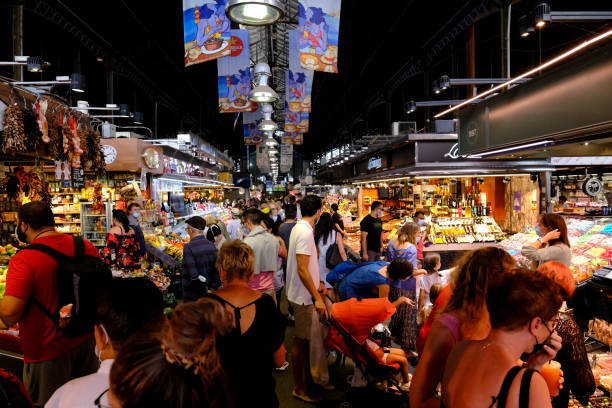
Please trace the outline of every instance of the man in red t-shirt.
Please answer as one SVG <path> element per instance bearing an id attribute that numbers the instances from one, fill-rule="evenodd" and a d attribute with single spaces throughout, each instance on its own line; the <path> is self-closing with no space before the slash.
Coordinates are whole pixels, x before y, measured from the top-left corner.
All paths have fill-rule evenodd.
<path id="1" fill-rule="evenodd" d="M 32 303 L 29 299 L 34 298 L 50 311 L 57 311 L 59 300 L 56 277 L 57 261 L 52 257 L 42 252 L 34 250 L 24 250 L 13 256 L 10 261 L 6 281 L 5 296 L 0 301 L 0 329 L 5 329 L 19 323 L 20 338 L 24 356 L 23 382 L 36 407 L 43 406 L 57 388 L 72 379 L 96 372 L 99 363 L 94 351 L 95 344 L 91 333 L 81 337 L 68 337 L 50 320 L 40 308 Z M 72 236 L 56 232 L 54 216 L 49 206 L 41 201 L 26 203 L 18 211 L 17 237 L 22 242 L 44 244 L 68 256 L 74 256 L 74 246 Z M 100 256 L 96 248 L 89 242 L 84 240 L 86 255 Z"/>

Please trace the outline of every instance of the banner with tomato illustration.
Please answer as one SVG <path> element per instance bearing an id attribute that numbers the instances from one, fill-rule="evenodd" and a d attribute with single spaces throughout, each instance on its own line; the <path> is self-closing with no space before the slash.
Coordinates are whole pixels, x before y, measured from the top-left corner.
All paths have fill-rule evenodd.
<path id="1" fill-rule="evenodd" d="M 251 89 L 250 57 L 249 48 L 249 34 L 248 30 L 231 30 L 230 47 L 230 56 L 217 59 L 218 73 L 218 85 L 219 113 L 226 113 L 252 111 L 257 108 L 256 103 L 249 101 L 248 96 Z"/>
<path id="2" fill-rule="evenodd" d="M 245 112 L 242 114 L 243 118 L 243 122 L 244 140 L 245 145 L 256 145 L 262 142 L 264 136 L 263 132 L 259 129 L 259 125 L 263 119 L 262 110 L 258 108 L 255 112 Z"/>
<path id="3" fill-rule="evenodd" d="M 312 70 L 334 73 L 338 72 L 337 61 L 338 63 L 338 42 L 341 7 L 341 0 L 299 0 L 298 6 L 299 20 L 299 29 L 300 33 L 299 38 L 300 60 L 302 68 Z"/>
<path id="4" fill-rule="evenodd" d="M 230 55 L 230 21 L 225 12 L 227 0 L 183 0 L 184 53 L 184 58 L 185 66 L 192 65 Z"/>
<path id="5" fill-rule="evenodd" d="M 289 41 L 289 53 L 288 51 L 289 66 L 285 76 L 286 92 L 285 99 L 289 105 L 289 110 L 293 112 L 311 112 L 311 97 L 314 71 L 303 69 L 300 62 L 299 41 L 300 30 L 288 30 Z"/>

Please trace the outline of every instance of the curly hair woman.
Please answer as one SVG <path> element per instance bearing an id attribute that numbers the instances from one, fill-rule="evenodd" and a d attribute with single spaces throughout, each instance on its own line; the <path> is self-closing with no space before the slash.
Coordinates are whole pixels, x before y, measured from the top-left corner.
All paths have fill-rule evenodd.
<path id="1" fill-rule="evenodd" d="M 213 299 L 202 298 L 197 302 L 183 303 L 175 309 L 161 338 L 150 337 L 133 339 L 121 349 L 111 369 L 110 378 L 109 402 L 112 408 L 143 408 L 147 407 L 168 408 L 231 407 L 230 394 L 225 373 L 220 356 L 217 352 L 217 338 L 230 332 L 232 325 L 231 314 L 218 302 Z"/>
<path id="2" fill-rule="evenodd" d="M 486 302 L 487 291 L 496 286 L 503 274 L 517 266 L 515 261 L 505 250 L 495 247 L 488 247 L 469 252 L 460 259 L 453 274 L 452 294 L 444 312 L 433 324 L 427 336 L 423 352 L 414 374 L 410 394 L 410 406 L 415 408 L 426 407 L 439 407 L 440 401 L 436 396 L 436 390 L 442 378 L 447 359 L 453 347 L 459 342 L 465 340 L 476 340 L 485 338 L 488 334 L 490 329 L 489 318 Z"/>

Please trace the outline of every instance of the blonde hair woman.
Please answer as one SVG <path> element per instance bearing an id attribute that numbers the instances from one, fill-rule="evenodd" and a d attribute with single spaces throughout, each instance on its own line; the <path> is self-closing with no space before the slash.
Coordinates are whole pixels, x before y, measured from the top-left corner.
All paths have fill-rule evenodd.
<path id="1" fill-rule="evenodd" d="M 223 361 L 223 366 L 228 375 L 236 406 L 246 406 L 253 401 L 253 396 L 257 395 L 258 403 L 267 407 L 278 407 L 279 403 L 275 391 L 275 384 L 271 369 L 285 365 L 284 331 L 285 327 L 285 319 L 277 309 L 273 299 L 268 295 L 249 288 L 248 283 L 253 276 L 255 255 L 250 246 L 239 240 L 224 242 L 218 255 L 217 266 L 223 286 L 211 296 L 222 302 L 234 317 L 234 330 L 217 344 Z M 244 378 L 250 379 L 245 383 Z"/>

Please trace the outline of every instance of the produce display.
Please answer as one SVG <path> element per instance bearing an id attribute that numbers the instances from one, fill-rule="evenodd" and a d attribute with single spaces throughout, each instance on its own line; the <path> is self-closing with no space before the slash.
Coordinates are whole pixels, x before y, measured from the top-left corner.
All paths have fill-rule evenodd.
<path id="1" fill-rule="evenodd" d="M 172 233 L 164 236 L 158 235 L 149 235 L 145 236 L 145 240 L 146 240 L 153 246 L 164 252 L 174 258 L 178 263 L 182 262 L 183 254 L 183 248 L 185 243 L 181 237 L 178 234 Z"/>
<path id="2" fill-rule="evenodd" d="M 577 282 L 581 282 L 591 277 L 595 271 L 604 266 L 612 264 L 612 218 L 597 219 L 565 217 L 572 254 L 572 271 Z M 528 264 L 528 260 L 520 254 L 521 249 L 524 244 L 535 241 L 537 236 L 533 227 L 529 227 L 523 232 L 515 234 L 502 241 L 501 246 L 511 254 L 519 263 Z"/>
<path id="3" fill-rule="evenodd" d="M 435 244 L 466 243 L 470 244 L 476 242 L 494 242 L 503 240 L 505 236 L 503 232 L 492 217 L 455 217 L 451 218 L 443 217 L 438 217 L 430 226 L 430 240 Z"/>
<path id="4" fill-rule="evenodd" d="M 588 404 L 584 406 L 574 399 L 570 399 L 568 406 L 568 408 L 583 408 L 581 407 L 590 408 L 608 408 L 611 406 L 611 402 L 610 398 L 604 397 L 591 397 Z"/>
<path id="5" fill-rule="evenodd" d="M 588 354 L 589 360 L 593 369 L 593 374 L 595 378 L 596 385 L 607 391 L 608 393 L 612 391 L 612 352 L 594 352 Z"/>
<path id="6" fill-rule="evenodd" d="M 162 290 L 166 290 L 171 283 L 167 273 L 166 272 L 159 263 L 154 263 L 151 265 L 143 265 L 142 269 L 135 271 L 130 272 L 126 271 L 122 271 L 118 277 L 126 278 L 139 277 L 146 277 L 152 281 L 156 286 Z"/>

